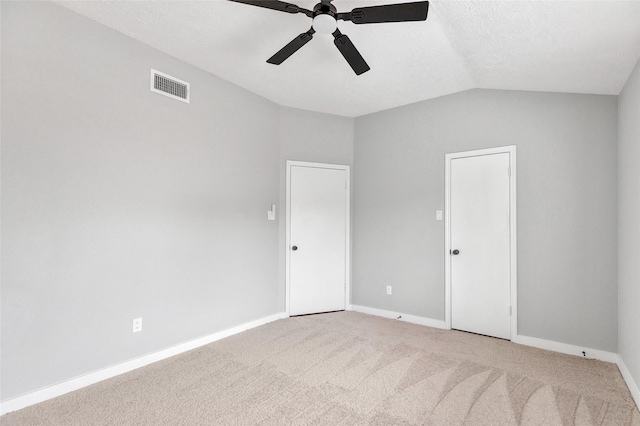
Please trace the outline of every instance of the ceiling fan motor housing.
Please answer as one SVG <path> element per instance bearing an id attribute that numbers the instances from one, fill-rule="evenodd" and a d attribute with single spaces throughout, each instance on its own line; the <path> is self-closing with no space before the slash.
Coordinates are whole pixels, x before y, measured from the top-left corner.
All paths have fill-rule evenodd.
<path id="1" fill-rule="evenodd" d="M 334 5 L 330 3 L 328 4 L 322 2 L 315 5 L 313 11 L 313 16 L 315 17 L 320 14 L 328 14 L 334 17 L 335 19 L 337 16 L 337 10 Z"/>

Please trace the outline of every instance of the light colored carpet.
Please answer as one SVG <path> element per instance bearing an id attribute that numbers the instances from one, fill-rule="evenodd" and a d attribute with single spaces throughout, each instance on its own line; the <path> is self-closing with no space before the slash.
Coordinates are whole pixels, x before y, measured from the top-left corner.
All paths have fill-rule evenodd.
<path id="1" fill-rule="evenodd" d="M 0 425 L 394 425 L 640 425 L 640 415 L 615 365 L 531 348 L 496 339 L 461 332 L 440 330 L 353 312 L 339 312 L 280 320 L 37 405 L 3 416 Z"/>

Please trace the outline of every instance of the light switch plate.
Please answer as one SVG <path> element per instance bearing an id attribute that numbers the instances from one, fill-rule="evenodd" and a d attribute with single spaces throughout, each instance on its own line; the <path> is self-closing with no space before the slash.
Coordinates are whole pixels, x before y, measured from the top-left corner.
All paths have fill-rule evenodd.
<path id="1" fill-rule="evenodd" d="M 275 220 L 275 211 L 268 211 L 268 220 L 273 221 Z"/>
<path id="2" fill-rule="evenodd" d="M 436 213 L 436 220 L 441 221 L 443 218 L 443 211 L 441 210 L 437 210 Z"/>

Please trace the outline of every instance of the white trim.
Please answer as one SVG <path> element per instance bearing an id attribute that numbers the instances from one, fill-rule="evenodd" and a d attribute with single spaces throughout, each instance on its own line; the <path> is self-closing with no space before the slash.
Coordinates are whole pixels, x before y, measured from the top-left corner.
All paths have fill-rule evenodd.
<path id="1" fill-rule="evenodd" d="M 513 343 L 524 345 L 561 353 L 566 354 L 589 358 L 612 363 L 617 363 L 618 359 L 618 354 L 611 352 L 583 347 L 559 342 L 521 335 L 516 335 L 512 340 Z M 583 350 L 587 356 L 583 356 Z"/>
<path id="2" fill-rule="evenodd" d="M 516 201 L 516 184 L 517 180 L 516 159 L 516 145 L 455 153 L 450 153 L 445 155 L 445 272 L 445 323 L 447 329 L 451 329 L 451 275 L 450 252 L 451 248 L 450 235 L 450 192 L 451 188 L 450 177 L 450 166 L 451 160 L 458 158 L 505 153 L 510 153 L 510 286 L 511 308 L 511 341 L 517 334 L 517 316 L 518 312 L 517 293 L 517 224 Z"/>
<path id="3" fill-rule="evenodd" d="M 351 289 L 350 280 L 351 274 L 350 270 L 351 262 L 351 215 L 350 211 L 351 199 L 350 191 L 351 179 L 350 166 L 346 165 L 342 165 L 286 160 L 286 198 L 285 229 L 285 312 L 288 316 L 290 312 L 290 271 L 291 239 L 290 230 L 291 220 L 290 216 L 291 204 L 291 167 L 293 166 L 342 170 L 346 171 L 346 208 L 345 253 L 346 257 L 345 266 L 345 310 L 350 306 L 350 299 Z"/>
<path id="4" fill-rule="evenodd" d="M 286 313 L 279 313 L 249 322 L 206 336 L 128 361 L 92 372 L 18 397 L 3 401 L 0 407 L 0 415 L 21 409 L 85 387 L 110 378 L 123 374 L 150 364 L 185 352 L 262 325 L 287 317 Z"/>
<path id="5" fill-rule="evenodd" d="M 348 310 L 382 317 L 389 318 L 434 328 L 443 329 L 447 328 L 444 321 L 418 316 L 396 312 L 374 308 L 357 305 L 349 305 Z"/>
<path id="6" fill-rule="evenodd" d="M 618 353 L 617 358 L 617 365 L 620 371 L 622 376 L 626 383 L 635 402 L 639 410 L 640 408 L 640 390 L 639 388 L 625 364 L 621 356 Z"/>

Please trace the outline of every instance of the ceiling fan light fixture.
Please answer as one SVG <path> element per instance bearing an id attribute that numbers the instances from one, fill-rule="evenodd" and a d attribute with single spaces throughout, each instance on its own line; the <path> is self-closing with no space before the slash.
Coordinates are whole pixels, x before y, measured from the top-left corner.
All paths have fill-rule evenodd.
<path id="1" fill-rule="evenodd" d="M 313 18 L 312 26 L 314 30 L 318 33 L 325 34 L 330 34 L 334 32 L 337 28 L 337 22 L 335 18 L 329 14 L 323 14 L 319 14 Z"/>
<path id="2" fill-rule="evenodd" d="M 313 10 L 308 10 L 280 0 L 229 0 L 231 1 L 293 14 L 301 13 L 312 19 L 312 27 L 307 31 L 297 36 L 270 58 L 266 61 L 275 65 L 279 65 L 310 41 L 315 33 L 333 35 L 335 45 L 357 76 L 371 69 L 347 35 L 341 33 L 337 26 L 337 20 L 350 21 L 355 24 L 367 24 L 393 22 L 426 21 L 427 17 L 429 4 L 428 0 L 356 8 L 346 13 L 338 13 L 336 7 L 330 2 L 334 0 L 322 0 L 314 6 Z"/>

